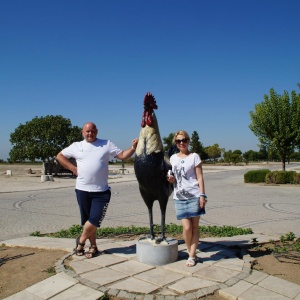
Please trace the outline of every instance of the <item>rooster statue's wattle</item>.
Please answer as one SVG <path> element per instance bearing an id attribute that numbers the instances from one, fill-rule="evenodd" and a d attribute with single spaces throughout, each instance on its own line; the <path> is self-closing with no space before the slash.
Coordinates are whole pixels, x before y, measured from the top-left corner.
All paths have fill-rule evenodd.
<path id="1" fill-rule="evenodd" d="M 151 93 L 147 93 L 144 98 L 144 109 L 139 138 L 134 163 L 134 168 L 137 179 L 138 180 L 140 193 L 148 209 L 150 224 L 150 238 L 158 243 L 162 241 L 166 241 L 165 232 L 165 221 L 168 199 L 173 190 L 173 186 L 167 181 L 167 173 L 171 168 L 168 158 L 165 156 L 161 139 L 157 120 L 153 110 L 158 108 L 154 97 Z M 160 238 L 155 238 L 154 232 L 153 215 L 153 204 L 157 199 L 159 203 L 161 212 L 161 234 Z"/>

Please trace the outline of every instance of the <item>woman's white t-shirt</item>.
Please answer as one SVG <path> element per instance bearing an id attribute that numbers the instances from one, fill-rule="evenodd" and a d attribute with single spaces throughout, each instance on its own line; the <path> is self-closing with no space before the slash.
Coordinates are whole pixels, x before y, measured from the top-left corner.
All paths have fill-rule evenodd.
<path id="1" fill-rule="evenodd" d="M 173 198 L 177 200 L 182 200 L 189 199 L 197 197 L 201 197 L 200 196 L 199 184 L 196 175 L 195 167 L 199 165 L 201 162 L 200 156 L 196 153 L 191 153 L 186 157 L 182 158 L 175 154 L 171 156 L 170 160 L 172 167 L 172 171 L 176 180 L 174 184 L 174 189 Z"/>
<path id="2" fill-rule="evenodd" d="M 76 189 L 92 192 L 107 191 L 105 190 L 109 189 L 108 182 L 108 170 L 109 158 L 110 156 L 114 157 L 118 155 L 122 150 L 115 146 L 111 141 L 101 139 L 97 139 L 93 142 L 88 142 L 84 140 L 80 142 L 75 142 L 68 147 L 62 150 L 62 154 L 67 158 L 75 158 L 77 163 L 77 169 L 78 175 L 76 181 Z"/>

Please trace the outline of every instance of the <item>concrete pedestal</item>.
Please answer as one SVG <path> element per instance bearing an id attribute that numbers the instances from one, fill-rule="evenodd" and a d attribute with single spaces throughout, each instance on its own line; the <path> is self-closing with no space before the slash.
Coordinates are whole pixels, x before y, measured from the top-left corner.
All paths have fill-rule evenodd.
<path id="1" fill-rule="evenodd" d="M 137 241 L 136 246 L 137 260 L 143 263 L 154 265 L 163 265 L 171 263 L 177 261 L 178 257 L 178 241 L 174 239 L 167 239 L 168 243 L 164 242 L 164 241 L 157 245 L 154 240 L 148 239 L 141 239 Z"/>

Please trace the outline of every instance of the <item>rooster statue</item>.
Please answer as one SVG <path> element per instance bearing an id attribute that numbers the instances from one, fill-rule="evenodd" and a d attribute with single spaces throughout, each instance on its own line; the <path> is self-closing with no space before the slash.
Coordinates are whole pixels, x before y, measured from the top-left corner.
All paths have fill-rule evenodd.
<path id="1" fill-rule="evenodd" d="M 150 238 L 158 244 L 166 240 L 165 233 L 165 218 L 168 199 L 173 190 L 173 186 L 167 180 L 167 174 L 168 170 L 171 170 L 171 165 L 167 157 L 164 153 L 163 147 L 159 131 L 158 123 L 153 109 L 158 109 L 154 96 L 148 92 L 144 98 L 144 109 L 139 138 L 134 163 L 134 168 L 139 187 L 140 193 L 148 209 L 150 224 Z M 154 232 L 153 215 L 153 204 L 155 200 L 158 200 L 161 212 L 161 234 L 160 238 L 155 238 Z"/>

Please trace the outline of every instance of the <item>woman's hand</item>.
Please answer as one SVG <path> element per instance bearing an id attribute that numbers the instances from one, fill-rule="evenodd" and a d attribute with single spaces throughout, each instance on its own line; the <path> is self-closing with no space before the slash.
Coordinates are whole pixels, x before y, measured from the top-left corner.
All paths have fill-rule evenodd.
<path id="1" fill-rule="evenodd" d="M 167 175 L 167 178 L 168 182 L 173 183 L 175 182 L 175 177 L 172 175 Z"/>
<path id="2" fill-rule="evenodd" d="M 206 198 L 202 196 L 200 196 L 200 207 L 201 209 L 205 208 L 205 206 L 207 202 Z"/>

